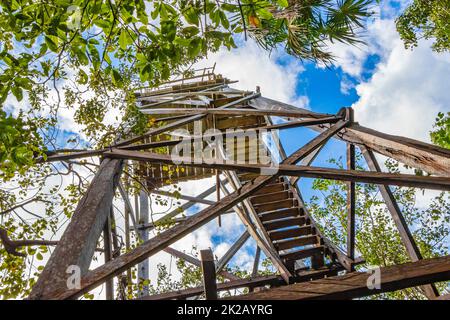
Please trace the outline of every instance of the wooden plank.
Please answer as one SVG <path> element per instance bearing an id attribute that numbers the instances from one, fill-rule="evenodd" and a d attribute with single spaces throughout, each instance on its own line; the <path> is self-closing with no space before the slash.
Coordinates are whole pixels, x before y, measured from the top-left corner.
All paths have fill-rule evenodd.
<path id="1" fill-rule="evenodd" d="M 362 297 L 380 293 L 394 291 L 426 284 L 433 282 L 447 281 L 450 280 L 450 256 L 442 257 L 417 261 L 404 264 L 380 268 L 380 288 L 369 289 L 367 284 L 372 283 L 369 277 L 373 274 L 369 273 L 353 272 L 342 276 L 338 276 L 307 282 L 299 283 L 250 294 L 227 298 L 228 299 L 251 300 L 262 300 L 266 299 L 275 300 L 299 300 L 322 299 L 349 299 Z"/>
<path id="2" fill-rule="evenodd" d="M 102 232 L 109 214 L 116 187 L 119 181 L 119 178 L 122 171 L 123 161 L 115 159 L 104 159 L 85 194 L 77 205 L 70 222 L 59 241 L 58 245 L 53 252 L 32 290 L 29 299 L 49 299 L 54 291 L 61 288 L 66 288 L 66 283 L 68 275 L 66 272 L 68 267 L 72 265 L 79 266 L 82 275 L 87 272 L 96 248 L 97 242 Z"/>
<path id="3" fill-rule="evenodd" d="M 307 235 L 307 236 L 288 240 L 284 240 L 275 242 L 274 244 L 278 251 L 279 250 L 285 250 L 303 246 L 317 244 L 318 242 L 318 237 L 315 235 Z"/>
<path id="4" fill-rule="evenodd" d="M 238 115 L 251 115 L 270 116 L 274 116 L 294 118 L 301 118 L 305 117 L 305 113 L 298 111 L 269 110 L 246 109 L 242 108 L 228 109 L 221 109 L 219 108 L 215 109 L 200 107 L 198 108 L 172 108 L 150 109 L 140 109 L 145 114 L 155 115 L 174 114 L 196 114 L 200 113 L 204 114 L 223 115 L 229 116 Z M 327 121 L 325 123 L 329 122 L 329 117 L 327 117 Z"/>
<path id="5" fill-rule="evenodd" d="M 309 235 L 312 233 L 312 229 L 310 225 L 306 225 L 308 226 L 299 226 L 294 228 L 283 230 L 275 231 L 271 231 L 269 234 L 271 239 L 274 240 L 280 240 L 297 237 Z"/>
<path id="6" fill-rule="evenodd" d="M 211 249 L 206 250 L 200 250 L 200 254 L 201 266 L 203 278 L 203 284 L 206 300 L 218 300 L 216 272 L 215 268 L 214 257 Z"/>
<path id="7" fill-rule="evenodd" d="M 241 279 L 217 284 L 217 291 L 223 291 L 230 290 L 239 288 L 260 286 L 269 285 L 280 285 L 283 283 L 283 279 L 279 276 L 273 275 L 265 276 L 253 277 L 249 279 Z M 141 298 L 138 300 L 157 300 L 180 299 L 185 299 L 191 297 L 198 296 L 204 292 L 203 286 L 199 287 L 180 290 L 172 292 L 153 295 Z"/>
<path id="8" fill-rule="evenodd" d="M 289 217 L 296 217 L 300 216 L 301 212 L 299 207 L 288 207 L 290 208 L 286 208 L 273 211 L 260 214 L 259 216 L 261 220 L 265 223 L 266 222 Z"/>
<path id="9" fill-rule="evenodd" d="M 404 217 L 392 192 L 388 186 L 379 185 L 379 189 L 385 203 L 385 204 L 389 211 L 399 232 L 402 242 L 405 246 L 408 255 L 412 262 L 423 259 L 420 250 L 415 241 L 411 233 Z M 375 155 L 370 150 L 363 146 L 359 147 L 367 163 L 370 170 L 377 172 L 381 172 L 381 169 Z M 421 287 L 425 294 L 429 299 L 433 299 L 439 296 L 439 292 L 434 284 L 431 284 Z"/>
<path id="10" fill-rule="evenodd" d="M 399 174 L 375 172 L 369 172 L 354 170 L 348 170 L 306 166 L 299 166 L 281 163 L 278 167 L 278 175 L 296 176 L 358 182 L 388 185 L 393 185 L 440 190 L 450 190 L 450 179 L 445 177 L 423 176 L 408 174 Z M 262 169 L 273 168 L 269 165 L 251 164 L 230 164 L 225 163 L 221 164 L 215 163 L 210 164 L 202 163 L 190 163 L 191 159 L 182 157 L 176 158 L 167 155 L 163 155 L 147 152 L 126 151 L 124 150 L 115 149 L 105 153 L 106 156 L 114 158 L 130 159 L 142 161 L 153 161 L 171 163 L 175 160 L 183 161 L 185 166 L 189 166 L 227 170 L 245 171 L 249 172 L 260 173 Z"/>
<path id="11" fill-rule="evenodd" d="M 267 231 L 270 231 L 287 227 L 296 225 L 301 226 L 305 224 L 307 219 L 304 217 L 289 217 L 289 218 L 271 221 L 263 222 L 264 225 Z"/>
<path id="12" fill-rule="evenodd" d="M 206 204 L 210 205 L 215 203 L 215 201 L 213 201 L 205 199 L 198 197 L 189 196 L 177 193 L 173 193 L 168 191 L 160 190 L 152 190 L 151 193 L 170 197 L 178 199 L 190 201 L 195 203 L 199 203 Z"/>
<path id="13" fill-rule="evenodd" d="M 254 207 L 257 213 L 260 214 L 280 209 L 287 208 L 296 207 L 297 205 L 292 197 L 288 199 L 260 204 L 254 204 Z"/>
<path id="14" fill-rule="evenodd" d="M 298 260 L 306 258 L 311 257 L 318 254 L 323 255 L 324 253 L 324 246 L 317 246 L 313 247 L 304 249 L 301 249 L 283 254 L 281 254 L 281 258 L 284 260 Z"/>

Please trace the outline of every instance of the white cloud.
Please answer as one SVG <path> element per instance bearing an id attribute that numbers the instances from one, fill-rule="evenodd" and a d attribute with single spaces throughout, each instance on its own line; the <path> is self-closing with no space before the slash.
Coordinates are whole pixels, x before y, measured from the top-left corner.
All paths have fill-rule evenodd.
<path id="1" fill-rule="evenodd" d="M 405 49 L 398 35 L 388 30 L 394 29 L 394 20 L 380 20 L 372 30 L 373 46 L 381 48 L 378 52 L 382 58 L 378 64 L 374 73 L 370 79 L 362 82 L 355 87 L 360 98 L 353 106 L 355 110 L 355 118 L 362 124 L 387 133 L 402 135 L 424 141 L 429 141 L 429 132 L 438 112 L 448 110 L 450 105 L 450 83 L 447 78 L 450 73 L 450 54 L 436 54 L 430 48 L 430 41 L 421 41 L 418 47 L 411 51 Z"/>
<path id="2" fill-rule="evenodd" d="M 209 57 L 199 63 L 197 67 L 208 67 L 216 63 L 216 73 L 220 73 L 231 80 L 237 80 L 240 82 L 233 86 L 242 90 L 255 90 L 259 85 L 263 96 L 295 105 L 299 107 L 308 107 L 308 100 L 306 96 L 297 96 L 296 89 L 299 75 L 304 69 L 300 61 L 287 57 L 286 54 L 276 51 L 271 54 L 257 46 L 253 40 L 249 39 L 247 42 L 239 43 L 239 47 L 230 51 L 224 49 L 208 56 Z M 283 64 L 278 63 L 282 60 Z"/>

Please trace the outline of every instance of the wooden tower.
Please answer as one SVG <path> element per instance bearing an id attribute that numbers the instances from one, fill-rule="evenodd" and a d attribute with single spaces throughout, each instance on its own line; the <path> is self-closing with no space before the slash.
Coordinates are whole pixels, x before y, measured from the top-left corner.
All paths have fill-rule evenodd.
<path id="1" fill-rule="evenodd" d="M 144 288 L 140 292 L 140 299 L 184 299 L 205 294 L 207 299 L 218 299 L 217 291 L 248 287 L 252 293 L 235 297 L 239 299 L 300 299 L 355 298 L 420 285 L 427 298 L 434 299 L 440 295 L 433 283 L 450 279 L 450 256 L 423 260 L 423 259 L 388 185 L 450 190 L 450 151 L 411 139 L 385 134 L 359 125 L 353 118 L 353 110 L 344 107 L 335 115 L 317 113 L 262 97 L 258 87 L 253 93 L 229 88 L 231 81 L 214 73 L 214 68 L 207 68 L 182 79 L 169 82 L 156 89 L 143 88 L 136 92 L 139 109 L 155 121 L 154 128 L 142 135 L 125 137 L 107 149 L 49 156 L 48 161 L 101 155 L 102 160 L 87 192 L 79 204 L 68 226 L 30 295 L 30 299 L 73 299 L 106 282 L 106 298 L 117 296 L 112 279 L 124 280 L 129 269 L 138 264 L 139 275 L 146 278 L 148 270 L 147 258 L 162 250 L 202 268 L 205 286 L 152 296 Z M 380 288 L 367 288 L 368 273 L 355 271 L 355 266 L 365 260 L 355 255 L 355 187 L 356 182 L 377 184 L 409 255 L 411 263 L 381 269 Z M 345 252 L 323 235 L 305 205 L 298 184 L 302 177 L 333 179 L 347 182 L 348 238 Z M 246 230 L 224 256 L 216 262 L 209 251 L 202 251 L 200 260 L 173 249 L 170 245 L 212 220 L 230 212 L 238 216 Z M 169 184 L 214 176 L 216 183 L 197 197 L 182 195 L 176 197 L 187 201 L 182 207 L 182 212 L 196 203 L 208 204 L 207 208 L 186 217 L 180 216 L 180 210 L 173 210 L 157 221 L 148 221 L 148 194 L 172 195 L 160 188 Z M 250 236 L 257 243 L 255 262 L 258 267 L 261 251 L 270 259 L 277 271 L 273 276 L 258 276 L 256 266 L 251 279 L 242 279 L 223 268 Z M 133 224 L 129 232 L 135 232 L 144 242 L 125 254 L 115 251 L 111 237 L 114 214 L 111 204 L 116 194 L 120 194 Z M 340 139 L 347 144 L 347 169 L 335 169 L 316 167 L 310 165 L 329 139 Z M 277 140 L 277 130 L 293 127 L 307 127 L 317 132 L 317 136 L 289 156 Z M 126 162 L 138 171 L 142 188 L 138 215 L 121 180 Z M 421 176 L 415 175 L 382 173 L 375 157 L 375 152 L 431 174 Z M 93 270 L 88 269 L 102 233 L 106 262 Z M 79 266 L 82 274 L 80 286 L 67 288 L 67 268 L 71 265 Z M 371 171 L 355 171 L 355 148 L 359 148 Z M 148 239 L 148 231 L 163 222 L 170 222 L 172 227 Z M 216 284 L 216 274 L 220 274 L 228 281 Z M 217 193 L 217 201 L 207 200 L 208 195 Z M 284 121 L 273 122 L 275 117 Z"/>

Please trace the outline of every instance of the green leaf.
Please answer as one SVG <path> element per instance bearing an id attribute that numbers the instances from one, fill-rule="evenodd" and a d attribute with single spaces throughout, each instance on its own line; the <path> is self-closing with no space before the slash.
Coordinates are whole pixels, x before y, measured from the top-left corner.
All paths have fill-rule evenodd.
<path id="1" fill-rule="evenodd" d="M 19 86 L 15 85 L 11 87 L 11 90 L 14 95 L 19 102 L 22 101 L 23 97 L 23 93 L 21 88 Z"/>
<path id="2" fill-rule="evenodd" d="M 277 2 L 281 7 L 286 8 L 290 5 L 289 4 L 287 0 L 277 0 Z"/>

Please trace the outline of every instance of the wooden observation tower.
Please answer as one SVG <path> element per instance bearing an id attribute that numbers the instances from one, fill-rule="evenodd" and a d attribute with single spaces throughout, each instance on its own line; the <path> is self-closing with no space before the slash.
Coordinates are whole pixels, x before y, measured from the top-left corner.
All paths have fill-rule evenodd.
<path id="1" fill-rule="evenodd" d="M 184 299 L 205 294 L 206 299 L 217 299 L 219 291 L 237 288 L 250 288 L 250 294 L 233 297 L 239 299 L 341 299 L 355 298 L 419 285 L 428 298 L 435 299 L 440 295 L 433 283 L 450 280 L 450 257 L 423 259 L 388 185 L 450 190 L 450 151 L 411 139 L 386 134 L 358 125 L 350 108 L 344 108 L 334 115 L 314 112 L 262 97 L 258 87 L 253 93 L 229 88 L 231 81 L 214 73 L 214 68 L 207 68 L 183 79 L 171 81 L 156 89 L 140 89 L 136 94 L 140 111 L 155 119 L 155 127 L 143 135 L 126 137 L 107 149 L 49 156 L 48 162 L 71 157 L 102 156 L 101 164 L 87 192 L 79 204 L 68 226 L 30 295 L 30 299 L 72 299 L 106 283 L 106 298 L 119 296 L 113 283 L 121 283 L 129 269 L 137 265 L 139 277 L 147 278 L 149 269 L 148 258 L 161 250 L 202 268 L 205 286 L 150 296 L 144 287 L 139 294 L 140 299 Z M 397 227 L 412 262 L 406 264 L 381 268 L 379 288 L 369 288 L 366 283 L 370 273 L 354 271 L 356 266 L 365 260 L 355 254 L 355 183 L 376 183 Z M 345 250 L 336 246 L 323 234 L 306 207 L 298 185 L 303 177 L 339 180 L 347 182 L 348 236 Z M 218 261 L 214 261 L 210 251 L 201 251 L 201 260 L 173 249 L 170 245 L 212 220 L 226 214 L 236 214 L 247 229 Z M 148 219 L 148 194 L 172 195 L 160 188 L 171 184 L 216 176 L 216 183 L 197 197 L 178 195 L 179 199 L 187 201 L 179 210 L 174 210 L 155 222 Z M 114 214 L 111 201 L 120 195 L 133 224 L 129 229 L 143 240 L 142 244 L 122 254 L 116 251 L 111 237 Z M 334 169 L 310 166 L 317 155 L 330 138 L 346 142 L 347 169 Z M 250 236 L 256 243 L 255 267 L 251 278 L 243 279 L 226 270 L 228 262 Z M 277 131 L 295 127 L 307 127 L 319 134 L 292 154 L 286 154 L 278 140 Z M 137 204 L 133 204 L 121 181 L 124 162 L 133 163 L 139 172 L 140 182 L 143 186 Z M 422 176 L 381 172 L 375 152 L 431 174 Z M 257 276 L 257 268 L 262 251 L 278 271 L 274 276 Z M 67 288 L 67 268 L 71 265 L 80 266 L 82 283 L 76 288 Z M 106 262 L 90 271 L 89 266 L 102 234 Z M 355 171 L 355 148 L 359 148 L 371 171 Z M 152 237 L 147 232 L 159 223 L 171 222 L 171 227 Z M 204 210 L 185 216 L 180 214 L 197 203 L 209 205 Z M 216 284 L 216 274 L 222 275 L 227 281 Z M 217 196 L 216 201 L 205 199 L 215 192 Z"/>

